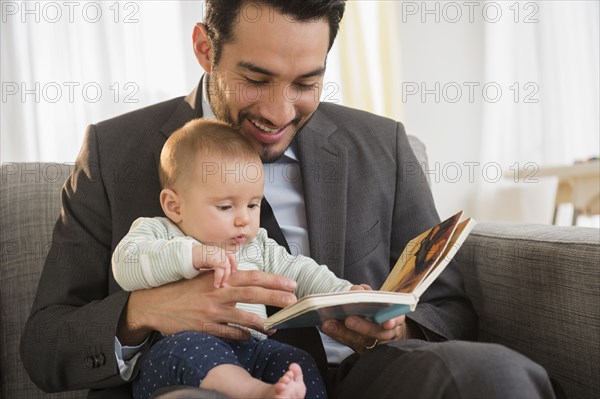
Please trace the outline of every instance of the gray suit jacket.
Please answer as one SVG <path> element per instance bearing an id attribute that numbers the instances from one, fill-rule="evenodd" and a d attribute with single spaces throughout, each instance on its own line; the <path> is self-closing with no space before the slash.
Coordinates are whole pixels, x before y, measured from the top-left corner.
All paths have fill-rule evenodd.
<path id="1" fill-rule="evenodd" d="M 186 122 L 200 115 L 182 98 L 177 98 L 108 120 L 89 127 L 73 174 L 65 184 L 62 195 L 63 209 L 54 230 L 52 247 L 41 276 L 36 298 L 21 341 L 21 357 L 30 377 L 44 390 L 53 391 L 87 388 L 100 389 L 122 386 L 116 390 L 126 395 L 130 387 L 120 377 L 114 354 L 114 342 L 118 319 L 129 296 L 119 288 L 112 275 L 110 259 L 112 251 L 137 217 L 163 216 L 159 201 L 160 188 L 157 170 L 160 151 L 167 137 Z M 439 221 L 431 193 L 400 123 L 364 112 L 322 102 L 309 122 L 296 136 L 303 177 L 311 255 L 317 262 L 326 264 L 339 276 L 354 282 L 380 286 L 408 241 Z M 476 320 L 470 303 L 463 292 L 461 278 L 457 269 L 450 266 L 424 295 L 416 311 L 409 316 L 421 325 L 429 340 L 473 338 Z"/>

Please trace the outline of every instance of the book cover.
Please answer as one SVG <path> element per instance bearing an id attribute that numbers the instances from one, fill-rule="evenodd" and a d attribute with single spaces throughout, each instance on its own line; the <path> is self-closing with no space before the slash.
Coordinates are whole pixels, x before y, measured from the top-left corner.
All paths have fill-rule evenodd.
<path id="1" fill-rule="evenodd" d="M 414 310 L 422 294 L 442 272 L 449 263 L 475 225 L 476 221 L 470 218 L 460 222 L 463 212 L 461 211 L 409 241 L 386 280 L 378 291 L 350 291 L 306 296 L 294 304 L 284 308 L 267 319 L 264 324 L 265 329 L 316 326 L 329 319 L 342 320 L 351 315 L 361 316 L 380 324 L 390 319 Z"/>

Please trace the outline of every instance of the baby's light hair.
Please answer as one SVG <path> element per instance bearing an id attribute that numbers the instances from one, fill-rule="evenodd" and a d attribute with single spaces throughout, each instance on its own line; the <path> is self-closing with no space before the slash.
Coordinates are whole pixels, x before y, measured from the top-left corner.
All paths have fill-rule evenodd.
<path id="1" fill-rule="evenodd" d="M 194 119 L 173 133 L 167 140 L 161 152 L 159 167 L 159 177 L 162 188 L 174 189 L 177 183 L 188 178 L 194 169 L 198 154 L 209 156 L 217 155 L 225 159 L 246 160 L 254 161 L 261 163 L 260 157 L 250 142 L 237 130 L 223 122 L 205 119 Z"/>

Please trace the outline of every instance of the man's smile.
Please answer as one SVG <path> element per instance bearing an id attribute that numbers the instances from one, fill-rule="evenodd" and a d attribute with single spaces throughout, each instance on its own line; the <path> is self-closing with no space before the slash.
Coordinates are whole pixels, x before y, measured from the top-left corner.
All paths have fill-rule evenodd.
<path id="1" fill-rule="evenodd" d="M 243 123 L 243 129 L 253 138 L 262 143 L 267 144 L 275 144 L 281 141 L 283 137 L 291 131 L 293 127 L 292 123 L 280 128 L 271 128 L 263 124 L 258 122 L 254 119 L 246 118 L 247 123 Z"/>

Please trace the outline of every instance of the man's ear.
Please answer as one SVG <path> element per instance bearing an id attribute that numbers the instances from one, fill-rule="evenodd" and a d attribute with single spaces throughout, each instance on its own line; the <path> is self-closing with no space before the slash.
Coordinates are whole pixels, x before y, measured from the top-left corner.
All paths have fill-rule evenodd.
<path id="1" fill-rule="evenodd" d="M 195 55 L 199 63 L 206 73 L 211 73 L 211 59 L 213 56 L 213 51 L 208 35 L 207 30 L 205 25 L 201 23 L 197 23 L 194 27 L 192 38 L 193 38 L 193 46 Z"/>
<path id="2" fill-rule="evenodd" d="M 163 189 L 160 194 L 160 203 L 164 213 L 171 221 L 177 224 L 181 222 L 182 218 L 180 208 L 180 199 L 177 193 L 170 189 Z"/>

